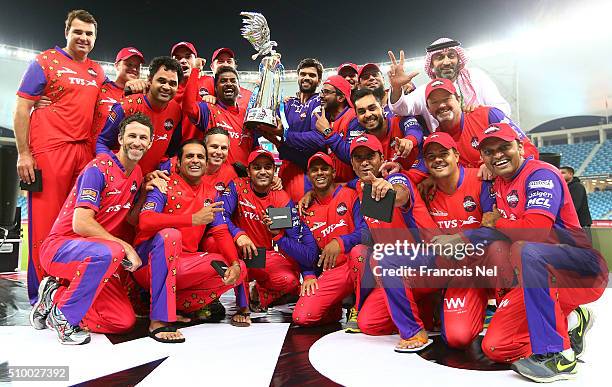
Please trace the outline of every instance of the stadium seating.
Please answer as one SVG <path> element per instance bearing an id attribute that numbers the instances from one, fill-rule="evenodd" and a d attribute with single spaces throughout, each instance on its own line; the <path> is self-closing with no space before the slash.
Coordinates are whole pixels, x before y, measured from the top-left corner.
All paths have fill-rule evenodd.
<path id="1" fill-rule="evenodd" d="M 601 148 L 598 150 L 593 159 L 589 164 L 583 174 L 585 176 L 591 175 L 595 175 L 608 174 L 612 172 L 612 140 L 606 140 L 603 144 Z"/>
<path id="2" fill-rule="evenodd" d="M 588 197 L 589 203 L 589 207 L 591 214 L 592 219 L 597 220 L 612 220 L 612 191 L 597 191 L 592 193 Z"/>
<path id="3" fill-rule="evenodd" d="M 578 170 L 597 143 L 595 142 L 586 142 L 584 143 L 555 145 L 543 146 L 539 148 L 540 153 L 548 152 L 561 154 L 561 166 L 570 166 L 577 170 Z"/>

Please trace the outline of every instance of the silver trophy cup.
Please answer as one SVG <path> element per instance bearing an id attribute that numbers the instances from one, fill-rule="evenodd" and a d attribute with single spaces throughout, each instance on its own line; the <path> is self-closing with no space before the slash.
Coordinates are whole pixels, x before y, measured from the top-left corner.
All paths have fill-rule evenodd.
<path id="1" fill-rule="evenodd" d="M 259 66 L 260 78 L 259 86 L 254 91 L 250 101 L 248 110 L 245 116 L 245 126 L 252 129 L 262 125 L 273 127 L 277 127 L 277 111 L 280 105 L 281 100 L 280 91 L 280 85 L 284 71 L 284 69 L 280 61 L 281 55 L 273 49 L 278 44 L 274 41 L 270 41 L 270 32 L 265 17 L 259 13 L 247 12 L 241 12 L 241 15 L 246 17 L 243 20 L 242 36 L 251 43 L 257 52 L 251 57 L 254 61 L 259 55 L 263 57 Z"/>

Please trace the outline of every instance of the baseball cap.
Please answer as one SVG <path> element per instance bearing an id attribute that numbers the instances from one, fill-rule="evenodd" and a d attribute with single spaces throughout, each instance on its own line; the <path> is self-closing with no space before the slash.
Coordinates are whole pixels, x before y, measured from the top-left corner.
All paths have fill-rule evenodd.
<path id="1" fill-rule="evenodd" d="M 362 76 L 363 72 L 367 70 L 374 69 L 379 72 L 381 72 L 380 68 L 376 64 L 372 63 L 369 63 L 362 65 L 358 72 L 358 78 L 360 79 Z"/>
<path id="2" fill-rule="evenodd" d="M 452 148 L 457 149 L 457 145 L 453 138 L 447 133 L 443 132 L 437 132 L 432 134 L 426 138 L 423 144 L 423 150 L 425 150 L 428 145 L 432 143 L 436 143 L 442 146 L 447 149 L 451 149 Z"/>
<path id="3" fill-rule="evenodd" d="M 353 69 L 356 73 L 359 73 L 359 69 L 357 65 L 353 63 L 349 62 L 346 62 L 342 64 L 337 68 L 337 74 L 338 74 L 343 70 L 347 68 Z"/>
<path id="4" fill-rule="evenodd" d="M 343 93 L 346 99 L 349 106 L 353 108 L 353 104 L 351 100 L 351 92 L 352 88 L 350 83 L 340 75 L 332 75 L 325 80 L 324 84 L 328 84 L 335 87 Z"/>
<path id="5" fill-rule="evenodd" d="M 478 139 L 478 148 L 480 148 L 481 143 L 485 140 L 489 138 L 498 138 L 508 142 L 513 141 L 519 139 L 515 131 L 509 124 L 503 123 L 497 123 L 491 125 L 481 133 L 479 134 Z"/>
<path id="6" fill-rule="evenodd" d="M 352 154 L 355 149 L 359 147 L 364 146 L 372 150 L 373 151 L 377 151 L 384 155 L 382 144 L 374 135 L 364 134 L 352 140 L 350 147 L 350 154 Z"/>
<path id="7" fill-rule="evenodd" d="M 247 165 L 250 165 L 254 160 L 260 156 L 264 156 L 269 158 L 274 164 L 275 161 L 274 156 L 271 152 L 266 150 L 267 149 L 259 148 L 253 151 L 249 154 L 248 159 Z"/>
<path id="8" fill-rule="evenodd" d="M 212 57 L 211 62 L 213 62 L 220 54 L 225 53 L 229 54 L 233 59 L 235 57 L 234 53 L 231 49 L 223 47 L 224 48 L 219 48 L 214 51 Z"/>
<path id="9" fill-rule="evenodd" d="M 136 56 L 140 58 L 143 64 L 145 60 L 143 54 L 137 49 L 133 47 L 126 47 L 124 48 L 123 48 L 118 52 L 116 57 L 115 64 L 122 60 L 128 59 L 129 58 L 133 56 Z"/>
<path id="10" fill-rule="evenodd" d="M 319 159 L 321 160 L 328 165 L 333 167 L 333 163 L 332 160 L 329 155 L 326 154 L 322 152 L 318 152 L 311 156 L 308 161 L 307 168 L 308 169 L 309 169 L 311 165 L 315 160 Z"/>
<path id="11" fill-rule="evenodd" d="M 425 92 L 425 98 L 428 99 L 429 95 L 434 91 L 440 89 L 445 90 L 452 94 L 456 94 L 456 89 L 454 85 L 450 80 L 442 78 L 436 78 L 429 82 L 426 87 Z"/>
<path id="12" fill-rule="evenodd" d="M 174 53 L 174 51 L 180 47 L 184 47 L 188 49 L 197 57 L 197 55 L 198 55 L 194 45 L 192 43 L 184 41 L 180 42 L 179 42 L 174 45 L 171 50 L 171 57 Z"/>

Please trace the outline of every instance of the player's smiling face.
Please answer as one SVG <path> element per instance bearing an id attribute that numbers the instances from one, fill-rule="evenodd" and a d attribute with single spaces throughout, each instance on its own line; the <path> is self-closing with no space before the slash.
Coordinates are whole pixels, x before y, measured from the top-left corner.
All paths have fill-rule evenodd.
<path id="1" fill-rule="evenodd" d="M 166 69 L 165 66 L 161 66 L 151 79 L 151 84 L 149 94 L 154 101 L 162 104 L 167 103 L 175 97 L 178 87 L 178 76 L 176 72 Z"/>
<path id="2" fill-rule="evenodd" d="M 189 76 L 192 68 L 195 67 L 196 58 L 193 52 L 191 52 L 188 48 L 184 46 L 180 46 L 173 51 L 172 57 L 178 61 L 183 71 L 184 79 Z"/>
<path id="3" fill-rule="evenodd" d="M 224 104 L 229 105 L 234 105 L 238 97 L 239 93 L 239 85 L 237 76 L 233 72 L 227 71 L 218 75 L 216 87 L 216 95 Z"/>
<path id="4" fill-rule="evenodd" d="M 333 168 L 322 160 L 320 159 L 316 159 L 312 161 L 312 162 L 308 170 L 308 176 L 315 190 L 322 191 L 326 191 L 333 184 L 335 177 L 335 172 Z"/>
<path id="5" fill-rule="evenodd" d="M 126 59 L 120 61 L 115 65 L 117 72 L 117 79 L 125 82 L 131 80 L 138 79 L 140 75 L 140 67 L 143 61 L 138 57 L 134 55 Z"/>
<path id="6" fill-rule="evenodd" d="M 266 156 L 264 155 L 258 157 L 248 165 L 248 174 L 254 189 L 258 192 L 267 192 L 271 186 L 276 168 L 273 160 Z"/>
<path id="7" fill-rule="evenodd" d="M 229 137 L 222 134 L 213 134 L 206 137 L 206 144 L 208 156 L 209 160 L 208 161 L 210 165 L 216 167 L 220 167 L 223 163 L 227 159 L 229 150 Z"/>
<path id="8" fill-rule="evenodd" d="M 341 76 L 350 83 L 353 89 L 357 87 L 358 83 L 358 73 L 352 68 L 348 67 L 341 69 L 341 71 L 337 74 Z"/>
<path id="9" fill-rule="evenodd" d="M 384 90 L 384 79 L 381 72 L 372 67 L 371 69 L 368 69 L 361 74 L 359 81 L 360 87 L 364 87 L 369 89 L 374 90 L 378 89 L 382 87 Z"/>
<path id="10" fill-rule="evenodd" d="M 453 149 L 448 149 L 437 143 L 430 143 L 424 151 L 424 160 L 431 176 L 435 179 L 441 179 L 452 175 L 458 168 L 459 154 Z"/>
<path id="11" fill-rule="evenodd" d="M 146 152 L 152 145 L 150 128 L 138 122 L 134 121 L 126 125 L 123 136 L 118 139 L 123 153 L 125 153 L 127 157 L 130 161 L 137 162 L 143 157 Z"/>
<path id="12" fill-rule="evenodd" d="M 502 139 L 493 137 L 485 140 L 480 144 L 480 152 L 483 160 L 488 169 L 496 175 L 509 180 L 515 173 L 521 165 L 523 161 L 523 147 L 521 143 L 517 141 L 505 141 Z"/>
<path id="13" fill-rule="evenodd" d="M 370 171 L 375 176 L 380 176 L 379 170 L 382 164 L 383 159 L 380 153 L 372 150 L 364 146 L 356 147 L 351 154 L 351 164 L 356 175 L 360 178 L 364 178 Z"/>
<path id="14" fill-rule="evenodd" d="M 230 54 L 226 52 L 223 52 L 217 56 L 211 65 L 211 68 L 214 74 L 215 71 L 216 73 L 216 69 L 221 66 L 229 66 L 235 68 L 236 68 L 236 64 L 235 60 Z"/>
<path id="15" fill-rule="evenodd" d="M 457 78 L 458 72 L 459 62 L 459 58 L 457 52 L 453 49 L 449 49 L 433 54 L 431 61 L 431 65 L 435 74 L 437 78 L 445 78 L 453 81 Z"/>
<path id="16" fill-rule="evenodd" d="M 94 24 L 85 22 L 77 18 L 72 21 L 70 28 L 66 34 L 67 48 L 70 54 L 76 57 L 83 58 L 87 56 L 88 54 L 94 47 L 96 39 L 96 29 Z"/>
<path id="17" fill-rule="evenodd" d="M 330 111 L 334 110 L 338 107 L 339 103 L 337 99 L 338 99 L 338 92 L 334 86 L 328 84 L 324 84 L 321 89 L 320 94 L 319 92 L 321 106 Z"/>
<path id="18" fill-rule="evenodd" d="M 427 100 L 427 107 L 429 112 L 437 119 L 440 124 L 452 124 L 459 120 L 461 116 L 461 108 L 458 100 L 455 95 L 450 93 L 447 90 L 439 89 L 431 92 Z"/>
<path id="19" fill-rule="evenodd" d="M 197 143 L 191 143 L 183 146 L 183 153 L 179 164 L 178 165 L 181 176 L 188 182 L 197 182 L 204 175 L 206 168 L 206 152 L 205 147 Z"/>
<path id="20" fill-rule="evenodd" d="M 298 83 L 300 92 L 311 94 L 315 93 L 316 90 L 320 81 L 318 75 L 317 69 L 314 67 L 305 67 L 300 69 L 298 73 Z"/>
<path id="21" fill-rule="evenodd" d="M 360 125 L 368 132 L 374 132 L 383 128 L 384 121 L 383 110 L 379 101 L 372 95 L 367 95 L 355 101 L 355 111 Z"/>

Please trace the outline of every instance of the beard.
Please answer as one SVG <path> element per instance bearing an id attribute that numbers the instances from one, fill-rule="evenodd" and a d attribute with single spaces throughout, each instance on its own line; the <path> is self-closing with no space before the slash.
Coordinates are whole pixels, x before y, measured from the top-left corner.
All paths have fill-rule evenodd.
<path id="1" fill-rule="evenodd" d="M 453 81 L 457 78 L 459 69 L 459 64 L 456 65 L 451 67 L 447 67 L 434 69 L 434 72 L 437 78 L 442 78 L 447 79 Z"/>
<path id="2" fill-rule="evenodd" d="M 383 85 L 380 85 L 380 86 L 372 90 L 372 92 L 376 98 L 377 98 L 382 101 L 384 98 L 386 93 Z"/>
<path id="3" fill-rule="evenodd" d="M 299 86 L 299 90 L 301 93 L 310 94 L 314 94 L 318 85 L 317 83 L 307 83 L 311 86 L 306 86 L 302 83 L 300 83 Z"/>

